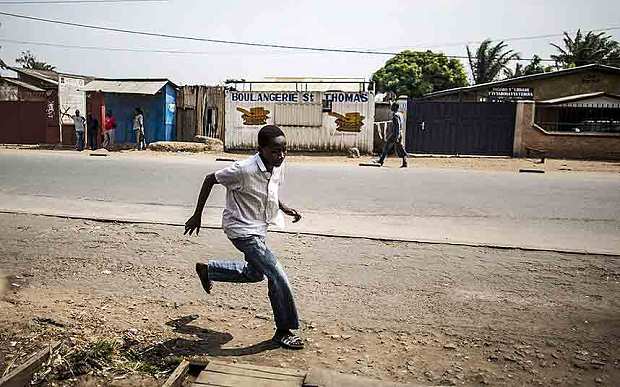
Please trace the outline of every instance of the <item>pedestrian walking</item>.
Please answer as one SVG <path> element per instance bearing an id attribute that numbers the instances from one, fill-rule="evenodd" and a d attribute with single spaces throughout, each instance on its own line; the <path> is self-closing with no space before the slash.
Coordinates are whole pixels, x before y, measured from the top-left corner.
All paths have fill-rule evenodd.
<path id="1" fill-rule="evenodd" d="M 226 188 L 226 206 L 223 213 L 222 224 L 225 233 L 235 247 L 244 254 L 245 261 L 222 260 L 196 264 L 196 270 L 205 291 L 210 294 L 213 282 L 234 282 L 239 283 L 258 282 L 267 277 L 268 283 L 268 294 L 272 307 L 276 328 L 273 341 L 286 348 L 301 349 L 304 345 L 303 340 L 291 330 L 299 329 L 299 319 L 291 288 L 284 269 L 266 243 L 266 233 L 269 225 L 284 225 L 282 213 L 292 217 L 294 223 L 301 219 L 301 215 L 295 210 L 285 205 L 279 199 L 278 191 L 283 181 L 283 164 L 286 154 L 286 138 L 281 129 L 273 125 L 267 125 L 260 129 L 258 136 L 258 154 L 206 176 L 199 195 L 195 212 L 185 224 L 185 233 L 191 235 L 194 230 L 198 236 L 201 225 L 202 211 L 214 185 L 221 184 Z"/>
<path id="2" fill-rule="evenodd" d="M 70 115 L 65 112 L 61 113 L 65 116 L 69 117 L 73 120 L 75 133 L 76 137 L 76 150 L 81 151 L 84 149 L 84 134 L 86 126 L 86 121 L 84 117 L 80 115 L 79 110 L 75 110 L 75 115 Z"/>
<path id="3" fill-rule="evenodd" d="M 386 138 L 382 154 L 376 162 L 377 163 L 382 166 L 386 158 L 391 152 L 394 147 L 398 157 L 402 158 L 401 168 L 405 168 L 408 166 L 407 159 L 407 154 L 402 144 L 403 118 L 402 114 L 399 111 L 399 107 L 398 103 L 394 103 L 391 105 L 392 117 L 391 134 Z"/>
<path id="4" fill-rule="evenodd" d="M 88 144 L 91 150 L 97 150 L 97 143 L 99 132 L 99 121 L 90 113 L 88 113 L 87 120 Z"/>
<path id="5" fill-rule="evenodd" d="M 133 121 L 133 129 L 135 133 L 136 137 L 136 149 L 141 150 L 146 149 L 145 137 L 144 120 L 144 115 L 142 111 L 138 106 L 135 109 Z"/>
<path id="6" fill-rule="evenodd" d="M 117 126 L 115 117 L 113 116 L 113 112 L 110 110 L 105 112 L 104 132 L 104 136 L 103 147 L 109 150 L 114 143 L 115 139 L 115 131 Z"/>

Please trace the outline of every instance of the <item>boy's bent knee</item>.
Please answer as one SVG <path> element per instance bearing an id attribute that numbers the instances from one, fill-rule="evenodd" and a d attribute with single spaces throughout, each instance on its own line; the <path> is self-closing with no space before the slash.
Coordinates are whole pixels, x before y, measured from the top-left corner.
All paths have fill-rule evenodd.
<path id="1" fill-rule="evenodd" d="M 264 276 L 262 273 L 256 272 L 248 272 L 244 273 L 244 275 L 250 283 L 251 282 L 260 282 L 264 280 Z"/>

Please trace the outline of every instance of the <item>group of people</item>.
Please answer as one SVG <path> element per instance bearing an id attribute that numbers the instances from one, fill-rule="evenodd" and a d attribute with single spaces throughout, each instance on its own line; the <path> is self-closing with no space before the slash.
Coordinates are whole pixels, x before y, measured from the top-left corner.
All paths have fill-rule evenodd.
<path id="1" fill-rule="evenodd" d="M 116 119 L 111 110 L 106 110 L 104 123 L 101 132 L 99 120 L 89 112 L 86 119 L 81 115 L 79 110 L 76 110 L 73 116 L 64 111 L 62 116 L 67 116 L 73 120 L 76 139 L 76 150 L 81 151 L 85 148 L 85 132 L 88 132 L 88 145 L 91 150 L 97 150 L 98 136 L 102 136 L 102 147 L 110 150 L 115 141 L 115 133 L 117 126 Z M 136 142 L 136 149 L 141 150 L 145 150 L 146 146 L 144 120 L 144 112 L 137 106 L 134 111 L 132 128 L 135 134 Z"/>

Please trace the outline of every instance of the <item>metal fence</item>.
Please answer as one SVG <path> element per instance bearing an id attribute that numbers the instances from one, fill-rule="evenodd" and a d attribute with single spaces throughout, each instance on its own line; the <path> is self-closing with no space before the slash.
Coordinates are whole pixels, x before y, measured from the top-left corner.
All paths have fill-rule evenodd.
<path id="1" fill-rule="evenodd" d="M 553 132 L 592 133 L 620 133 L 620 105 L 613 105 L 597 104 L 595 105 L 563 106 L 538 106 L 536 112 L 536 123 L 545 130 Z"/>

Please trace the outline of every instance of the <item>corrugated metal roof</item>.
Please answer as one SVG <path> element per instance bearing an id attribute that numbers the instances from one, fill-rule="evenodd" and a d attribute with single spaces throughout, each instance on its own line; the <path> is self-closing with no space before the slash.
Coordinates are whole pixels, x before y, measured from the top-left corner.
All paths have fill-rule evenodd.
<path id="1" fill-rule="evenodd" d="M 618 95 L 611 94 L 604 92 L 596 92 L 592 93 L 567 96 L 553 99 L 551 99 L 537 102 L 540 104 L 553 104 L 566 103 L 580 101 L 602 96 L 620 100 L 620 96 Z"/>
<path id="2" fill-rule="evenodd" d="M 45 90 L 29 84 L 12 78 L 0 78 L 1 81 L 5 81 L 14 85 L 25 88 L 31 91 L 41 92 L 45 92 Z"/>
<path id="3" fill-rule="evenodd" d="M 54 71 L 40 70 L 20 68 L 14 67 L 10 67 L 10 69 L 16 72 L 25 74 L 51 84 L 58 85 L 58 73 Z"/>
<path id="4" fill-rule="evenodd" d="M 135 94 L 154 95 L 164 87 L 169 81 L 167 80 L 153 80 L 149 81 L 131 80 L 92 80 L 79 90 L 84 91 L 118 93 Z"/>
<path id="5" fill-rule="evenodd" d="M 470 92 L 495 86 L 499 87 L 512 84 L 518 82 L 530 80 L 534 80 L 554 77 L 576 73 L 589 70 L 594 70 L 616 74 L 620 73 L 620 68 L 612 66 L 597 64 L 590 64 L 588 65 L 542 73 L 517 77 L 496 81 L 457 88 L 448 89 L 423 95 L 420 99 L 430 98 L 460 93 L 463 92 Z"/>

